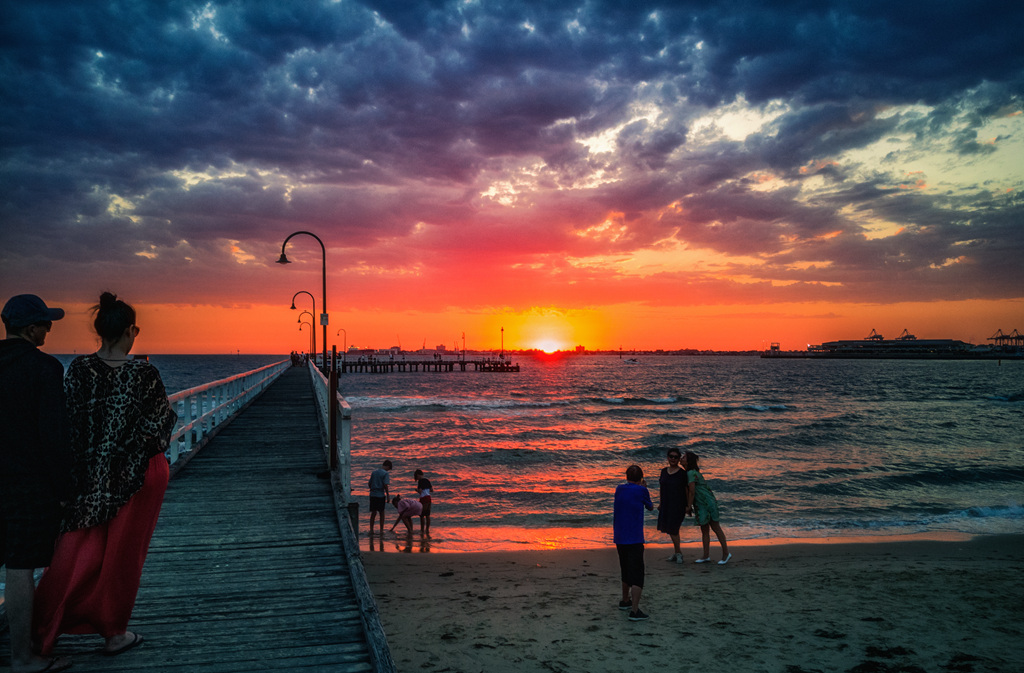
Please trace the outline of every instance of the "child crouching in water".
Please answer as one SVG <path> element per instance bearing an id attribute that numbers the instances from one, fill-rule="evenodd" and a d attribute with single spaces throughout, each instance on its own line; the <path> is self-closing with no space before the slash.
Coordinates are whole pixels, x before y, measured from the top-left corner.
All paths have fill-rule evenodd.
<path id="1" fill-rule="evenodd" d="M 419 501 L 410 498 L 406 498 L 396 495 L 391 501 L 398 511 L 398 517 L 389 531 L 393 531 L 400 521 L 405 524 L 408 534 L 412 535 L 412 525 L 411 521 L 414 516 L 418 517 L 422 512 L 422 506 Z"/>

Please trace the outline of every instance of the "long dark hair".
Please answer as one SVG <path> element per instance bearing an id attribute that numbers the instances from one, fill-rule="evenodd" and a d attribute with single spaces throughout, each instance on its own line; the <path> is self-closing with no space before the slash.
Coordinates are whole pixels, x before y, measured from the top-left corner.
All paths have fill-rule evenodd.
<path id="1" fill-rule="evenodd" d="M 135 324 L 136 318 L 136 312 L 129 304 L 117 298 L 115 294 L 108 292 L 102 292 L 99 304 L 92 309 L 95 314 L 94 329 L 101 338 L 106 341 L 115 341 L 131 326 Z"/>
<path id="2" fill-rule="evenodd" d="M 691 451 L 686 451 L 683 457 L 686 471 L 695 470 L 699 470 L 698 464 L 699 456 Z"/>

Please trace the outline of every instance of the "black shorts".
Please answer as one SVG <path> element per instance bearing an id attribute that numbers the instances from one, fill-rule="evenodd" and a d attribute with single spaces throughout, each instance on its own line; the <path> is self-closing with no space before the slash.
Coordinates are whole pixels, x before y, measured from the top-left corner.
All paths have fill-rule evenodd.
<path id="1" fill-rule="evenodd" d="M 386 503 L 386 497 L 369 496 L 369 512 L 379 512 L 383 513 L 385 511 Z"/>
<path id="2" fill-rule="evenodd" d="M 59 506 L 56 502 L 48 504 L 39 502 L 38 493 L 31 494 L 22 492 L 16 486 L 8 490 L 8 497 L 0 500 L 0 561 L 10 569 L 32 569 L 48 567 L 52 559 L 60 529 L 61 513 Z"/>
<path id="3" fill-rule="evenodd" d="M 644 543 L 636 544 L 616 544 L 616 548 L 618 553 L 621 573 L 621 580 L 625 583 L 631 586 L 637 586 L 641 588 L 644 586 L 645 569 L 644 562 Z"/>

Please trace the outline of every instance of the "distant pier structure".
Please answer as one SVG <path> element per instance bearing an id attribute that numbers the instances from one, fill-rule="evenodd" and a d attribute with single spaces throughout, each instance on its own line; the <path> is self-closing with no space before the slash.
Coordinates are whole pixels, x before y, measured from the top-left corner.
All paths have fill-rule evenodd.
<path id="1" fill-rule="evenodd" d="M 438 358 L 430 359 L 406 359 L 362 357 L 356 360 L 344 360 L 338 362 L 338 373 L 376 373 L 411 372 L 452 372 L 456 371 L 499 372 L 520 372 L 520 365 L 505 358 L 458 359 L 446 360 Z"/>

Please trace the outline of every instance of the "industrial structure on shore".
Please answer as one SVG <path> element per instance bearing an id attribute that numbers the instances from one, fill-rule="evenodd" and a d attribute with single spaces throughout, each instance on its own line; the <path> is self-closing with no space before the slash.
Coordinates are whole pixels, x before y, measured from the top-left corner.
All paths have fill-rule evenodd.
<path id="1" fill-rule="evenodd" d="M 1024 359 L 1024 336 L 1016 328 L 1011 334 L 1004 334 L 1001 329 L 988 339 L 992 345 L 976 345 L 953 339 L 919 339 L 905 328 L 902 334 L 894 339 L 887 339 L 873 329 L 865 339 L 824 342 L 819 345 L 809 345 L 806 351 L 782 351 L 779 343 L 772 343 L 770 348 L 761 355 L 767 358 L 839 358 L 906 359 Z"/>

